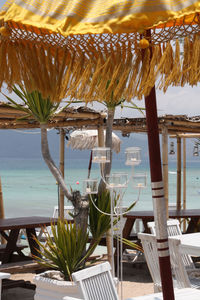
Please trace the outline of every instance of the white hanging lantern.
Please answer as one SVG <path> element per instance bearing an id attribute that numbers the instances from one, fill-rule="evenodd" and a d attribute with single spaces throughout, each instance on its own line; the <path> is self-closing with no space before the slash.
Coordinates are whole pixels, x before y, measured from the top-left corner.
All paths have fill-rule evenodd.
<path id="1" fill-rule="evenodd" d="M 87 179 L 83 181 L 83 193 L 88 194 L 97 194 L 98 190 L 98 181 L 95 179 Z"/>
<path id="2" fill-rule="evenodd" d="M 109 189 L 113 189 L 119 187 L 120 185 L 120 176 L 117 174 L 110 174 L 112 175 L 107 175 L 105 179 L 106 181 L 107 186 Z"/>
<path id="3" fill-rule="evenodd" d="M 134 173 L 134 175 L 132 175 L 132 178 L 133 188 L 146 188 L 147 186 L 147 174 L 145 173 Z"/>
<path id="4" fill-rule="evenodd" d="M 119 187 L 123 188 L 127 187 L 128 183 L 128 174 L 126 173 L 121 172 L 118 172 L 114 173 L 111 175 L 119 178 L 119 183 L 118 188 L 121 188 Z"/>
<path id="5" fill-rule="evenodd" d="M 92 158 L 93 156 L 92 161 L 94 163 L 106 163 L 110 162 L 110 150 L 111 152 L 110 148 L 102 147 L 97 147 L 92 149 Z"/>
<path id="6" fill-rule="evenodd" d="M 125 150 L 126 157 L 126 161 L 125 164 L 128 165 L 133 165 L 131 166 L 138 165 L 141 163 L 141 149 L 138 147 L 130 147 Z"/>

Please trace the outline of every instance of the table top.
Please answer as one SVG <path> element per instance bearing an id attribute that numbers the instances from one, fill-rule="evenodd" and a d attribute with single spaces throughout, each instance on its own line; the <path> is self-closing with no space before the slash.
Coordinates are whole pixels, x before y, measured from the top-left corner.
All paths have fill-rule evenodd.
<path id="1" fill-rule="evenodd" d="M 198 233 L 192 233 L 180 235 L 174 236 L 170 236 L 169 239 L 179 239 L 181 243 L 180 244 L 180 252 L 186 254 L 188 254 L 192 256 L 200 256 L 200 232 L 196 232 Z"/>
<path id="2" fill-rule="evenodd" d="M 9 229 L 13 229 L 30 228 L 41 227 L 45 225 L 48 226 L 52 224 L 50 223 L 57 223 L 57 219 L 49 218 L 51 217 L 35 216 L 27 216 L 29 217 L 24 217 L 10 218 L 0 219 L 0 231 L 8 230 Z"/>
<path id="3" fill-rule="evenodd" d="M 176 300 L 186 300 L 190 299 L 195 300 L 199 300 L 200 298 L 200 290 L 192 288 L 183 288 L 181 289 L 175 289 L 175 296 Z M 154 294 L 153 294 L 142 296 L 130 298 L 126 299 L 128 300 L 163 300 L 163 298 L 162 293 L 156 293 Z"/>
<path id="4" fill-rule="evenodd" d="M 200 217 L 200 209 L 187 209 L 185 210 L 169 210 L 169 217 L 173 218 L 178 217 Z M 135 211 L 133 210 L 124 215 L 125 218 L 134 218 L 132 219 L 139 218 L 144 218 L 142 219 L 149 218 L 153 218 L 154 216 L 153 210 L 149 211 Z"/>

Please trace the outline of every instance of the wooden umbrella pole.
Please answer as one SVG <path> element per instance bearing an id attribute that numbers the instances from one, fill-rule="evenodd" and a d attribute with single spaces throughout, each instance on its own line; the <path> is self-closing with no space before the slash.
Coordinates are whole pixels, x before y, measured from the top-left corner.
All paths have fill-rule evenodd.
<path id="1" fill-rule="evenodd" d="M 166 206 L 167 219 L 169 217 L 168 212 L 168 131 L 166 126 L 165 125 L 162 129 L 162 160 L 163 172 L 164 190 L 164 194 Z"/>
<path id="2" fill-rule="evenodd" d="M 181 208 L 181 138 L 179 137 L 177 137 L 177 210 L 180 210 Z"/>
<path id="3" fill-rule="evenodd" d="M 183 209 L 186 209 L 186 140 L 187 139 L 183 138 Z M 184 218 L 183 225 L 183 230 L 185 233 L 186 229 L 186 221 Z"/>
<path id="4" fill-rule="evenodd" d="M 154 216 L 156 227 L 156 234 L 158 251 L 160 270 L 161 280 L 162 284 L 163 300 L 174 300 L 174 296 L 172 276 L 170 262 L 169 250 L 167 229 L 166 206 L 164 196 L 164 189 L 162 177 L 162 173 L 161 160 L 159 139 L 158 122 L 157 111 L 156 98 L 155 85 L 151 90 L 150 94 L 145 97 L 146 117 L 148 137 L 149 154 L 150 164 L 151 181 L 152 189 L 152 196 L 154 211 Z"/>

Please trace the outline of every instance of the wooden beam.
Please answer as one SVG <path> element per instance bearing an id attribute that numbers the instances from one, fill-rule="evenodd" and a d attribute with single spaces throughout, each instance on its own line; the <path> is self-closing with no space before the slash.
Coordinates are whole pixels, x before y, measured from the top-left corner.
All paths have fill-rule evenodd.
<path id="1" fill-rule="evenodd" d="M 177 136 L 181 138 L 199 138 L 200 137 L 200 133 L 188 133 L 190 134 L 186 133 L 188 134 L 182 133 L 180 133 L 176 135 L 170 135 L 170 138 L 177 138 Z"/>

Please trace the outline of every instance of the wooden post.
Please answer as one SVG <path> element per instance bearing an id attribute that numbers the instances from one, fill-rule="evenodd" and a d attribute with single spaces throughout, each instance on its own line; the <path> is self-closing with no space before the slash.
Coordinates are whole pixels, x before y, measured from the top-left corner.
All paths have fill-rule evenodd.
<path id="1" fill-rule="evenodd" d="M 3 219 L 4 217 L 4 212 L 3 197 L 2 189 L 1 180 L 1 176 L 0 179 L 0 219 Z"/>
<path id="2" fill-rule="evenodd" d="M 62 127 L 60 130 L 60 165 L 59 165 L 61 173 L 64 179 L 64 168 L 65 150 L 65 131 Z M 64 193 L 62 189 L 60 187 L 59 190 L 59 216 L 63 221 L 64 217 Z"/>
<path id="3" fill-rule="evenodd" d="M 177 137 L 177 210 L 180 210 L 181 208 L 181 138 L 179 137 Z"/>
<path id="4" fill-rule="evenodd" d="M 1 181 L 1 176 L 0 179 L 0 219 L 4 219 L 5 216 L 4 211 L 4 210 L 3 195 Z M 3 244 L 7 243 L 6 242 L 4 238 L 1 238 L 1 243 Z"/>
<path id="5" fill-rule="evenodd" d="M 187 139 L 183 138 L 183 209 L 186 209 L 186 140 Z M 186 229 L 186 221 L 184 218 L 183 225 L 183 230 L 185 233 Z"/>
<path id="6" fill-rule="evenodd" d="M 164 195 L 166 207 L 167 220 L 169 216 L 168 213 L 168 131 L 166 126 L 163 126 L 162 131 L 162 163 L 163 173 L 164 191 Z"/>

